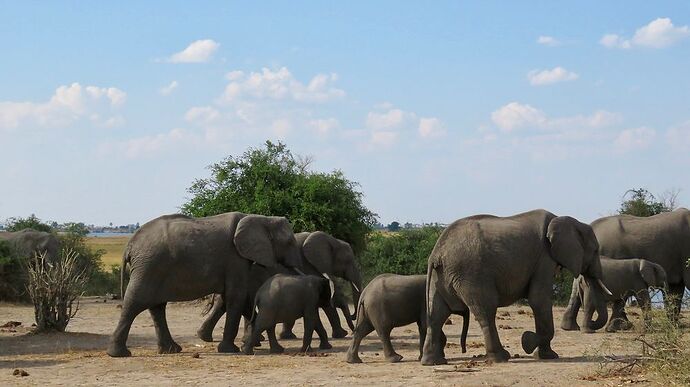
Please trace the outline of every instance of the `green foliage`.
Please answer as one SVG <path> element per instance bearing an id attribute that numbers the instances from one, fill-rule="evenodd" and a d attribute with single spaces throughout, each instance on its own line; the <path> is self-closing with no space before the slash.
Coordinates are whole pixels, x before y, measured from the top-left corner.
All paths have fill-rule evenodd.
<path id="1" fill-rule="evenodd" d="M 399 231 L 400 229 L 400 223 L 396 221 L 393 221 L 386 227 L 388 231 L 395 232 Z"/>
<path id="2" fill-rule="evenodd" d="M 618 209 L 619 214 L 624 214 L 642 217 L 646 217 L 665 212 L 673 211 L 673 207 L 663 200 L 657 200 L 654 195 L 644 188 L 627 190 L 623 197 L 623 201 L 619 210 Z"/>
<path id="3" fill-rule="evenodd" d="M 13 254 L 9 241 L 0 240 L 0 300 L 16 300 L 20 298 L 24 288 L 22 278 L 26 278 L 22 274 L 22 267 L 21 260 Z"/>
<path id="4" fill-rule="evenodd" d="M 183 213 L 197 217 L 209 216 L 232 211 L 286 217 L 292 223 L 295 232 L 320 230 L 328 233 L 351 244 L 356 253 L 363 251 L 367 234 L 376 220 L 376 215 L 364 206 L 358 183 L 348 180 L 340 170 L 329 173 L 319 173 L 307 171 L 309 160 L 293 156 L 284 144 L 267 141 L 263 148 L 250 148 L 240 157 L 230 156 L 218 163 L 210 165 L 211 177 L 204 179 L 197 179 L 187 191 L 192 197 L 180 207 Z"/>
<path id="5" fill-rule="evenodd" d="M 38 218 L 37 218 L 35 214 L 31 214 L 28 218 L 15 217 L 11 218 L 7 221 L 6 230 L 12 232 L 20 231 L 24 229 L 33 229 L 37 231 L 52 232 L 53 230 L 51 226 L 45 223 Z"/>
<path id="6" fill-rule="evenodd" d="M 568 270 L 561 268 L 556 275 L 554 280 L 553 291 L 553 305 L 564 306 L 568 304 L 571 294 L 572 289 L 572 285 L 574 278 L 573 274 Z"/>
<path id="7" fill-rule="evenodd" d="M 360 257 L 364 279 L 366 283 L 377 275 L 384 273 L 391 273 L 407 275 L 418 274 L 426 274 L 428 257 L 444 228 L 436 226 L 427 226 L 419 229 L 404 229 L 396 233 L 374 232 L 369 234 L 367 238 L 367 249 Z"/>
<path id="8" fill-rule="evenodd" d="M 94 250 L 86 245 L 86 234 L 89 232 L 84 232 L 85 228 L 83 225 L 73 223 L 68 226 L 68 232 L 59 235 L 60 245 L 63 251 L 73 251 L 76 255 L 76 265 L 79 270 L 83 270 L 88 279 L 84 290 L 86 295 L 102 295 L 108 293 L 116 293 L 119 286 L 119 275 L 115 281 L 112 274 L 103 270 L 101 258 L 105 253 L 103 249 Z"/>

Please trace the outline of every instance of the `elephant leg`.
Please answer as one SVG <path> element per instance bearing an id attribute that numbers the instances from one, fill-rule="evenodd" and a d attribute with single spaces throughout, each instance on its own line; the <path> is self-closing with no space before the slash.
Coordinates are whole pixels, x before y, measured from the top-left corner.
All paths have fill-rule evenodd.
<path id="1" fill-rule="evenodd" d="M 347 362 L 352 364 L 357 363 L 363 363 L 359 356 L 359 349 L 362 339 L 375 330 L 368 318 L 364 318 L 360 317 L 362 321 L 358 323 L 353 332 L 353 337 L 349 348 L 347 352 Z"/>
<path id="2" fill-rule="evenodd" d="M 239 348 L 234 343 L 239 327 L 239 322 L 245 308 L 246 296 L 245 284 L 239 284 L 235 286 L 230 286 L 226 285 L 226 292 L 225 296 L 226 302 L 226 318 L 222 341 L 218 344 L 218 352 L 225 353 L 234 353 L 239 352 Z"/>
<path id="3" fill-rule="evenodd" d="M 625 307 L 626 299 L 624 298 L 613 302 L 611 316 L 606 326 L 606 331 L 611 333 L 620 330 L 627 330 L 632 328 L 632 323 L 629 321 L 625 312 Z M 638 302 L 639 304 L 639 297 Z"/>
<path id="4" fill-rule="evenodd" d="M 383 345 L 384 355 L 387 361 L 392 363 L 399 362 L 403 358 L 400 354 L 396 353 L 393 347 L 391 342 L 390 335 L 392 328 L 388 327 L 375 329 Z"/>
<path id="5" fill-rule="evenodd" d="M 561 322 L 561 329 L 568 331 L 577 330 L 581 330 L 577 322 L 577 316 L 582 303 L 579 293 L 579 288 L 578 281 L 574 279 L 571 294 L 568 305 L 563 315 Z"/>
<path id="6" fill-rule="evenodd" d="M 551 283 L 547 287 L 541 286 L 535 286 L 531 287 L 528 295 L 528 301 L 534 316 L 536 334 L 527 331 L 523 333 L 522 340 L 523 349 L 528 353 L 533 353 L 535 346 L 539 348 L 535 356 L 540 359 L 554 359 L 558 358 L 557 353 L 551 349 L 550 344 L 554 334 L 553 314 L 552 310 L 551 287 Z"/>
<path id="7" fill-rule="evenodd" d="M 224 315 L 226 311 L 226 306 L 224 298 L 220 295 L 214 295 L 214 302 L 213 306 L 211 310 L 207 315 L 200 327 L 197 331 L 197 336 L 202 340 L 208 342 L 213 342 L 212 334 L 213 330 L 220 319 Z"/>
<path id="8" fill-rule="evenodd" d="M 346 337 L 348 332 L 344 329 L 342 327 L 339 315 L 336 308 L 332 306 L 328 306 L 323 308 L 326 315 L 332 328 L 332 338 L 342 338 Z"/>
<path id="9" fill-rule="evenodd" d="M 304 326 L 304 332 L 302 348 L 299 350 L 302 352 L 306 352 L 311 351 L 311 344 L 313 332 L 315 328 L 316 323 L 315 322 L 318 317 L 314 311 L 310 311 L 305 313 L 303 318 Z"/>
<path id="10" fill-rule="evenodd" d="M 419 354 L 418 361 L 422 359 L 423 353 L 423 348 L 426 337 L 426 319 L 417 322 L 418 329 L 419 335 Z"/>
<path id="11" fill-rule="evenodd" d="M 166 313 L 166 302 L 152 307 L 148 309 L 153 320 L 158 342 L 158 353 L 162 354 L 167 353 L 178 353 L 182 351 L 182 347 L 174 341 L 171 335 L 167 324 Z"/>
<path id="12" fill-rule="evenodd" d="M 441 333 L 443 325 L 451 313 L 449 306 L 443 298 L 439 291 L 437 281 L 438 283 L 439 276 L 435 269 L 432 269 L 431 275 L 428 286 L 428 306 L 429 314 L 426 319 L 427 321 L 427 331 L 424 343 L 422 357 L 421 361 L 422 365 L 432 365 L 447 364 L 447 361 L 443 355 L 443 350 L 441 347 Z"/>
<path id="13" fill-rule="evenodd" d="M 242 353 L 249 355 L 254 355 L 254 344 L 258 342 L 261 335 L 264 331 L 270 328 L 275 325 L 270 323 L 264 314 L 259 314 L 254 316 L 254 320 L 249 321 L 249 325 L 248 323 L 250 333 L 242 343 Z"/>
<path id="14" fill-rule="evenodd" d="M 497 308 L 493 303 L 488 305 L 474 306 L 470 306 L 470 310 L 476 317 L 482 330 L 485 342 L 486 354 L 487 359 L 497 362 L 507 362 L 510 358 L 510 353 L 504 349 L 501 343 L 496 326 L 495 320 Z"/>
<path id="15" fill-rule="evenodd" d="M 285 348 L 281 346 L 278 342 L 276 338 L 275 329 L 275 324 L 267 329 L 267 333 L 270 347 L 270 353 L 283 353 Z"/>
<path id="16" fill-rule="evenodd" d="M 669 286 L 668 292 L 665 295 L 664 299 L 666 306 L 668 316 L 670 320 L 674 322 L 678 322 L 679 317 L 681 308 L 682 300 L 684 294 L 685 286 L 682 284 L 674 284 Z"/>
<path id="17" fill-rule="evenodd" d="M 283 326 L 282 330 L 280 334 L 280 339 L 297 339 L 297 336 L 293 333 L 293 329 L 295 322 L 296 321 L 292 321 L 290 322 L 285 322 L 282 324 Z"/>
<path id="18" fill-rule="evenodd" d="M 112 357 L 126 357 L 131 356 L 131 352 L 127 348 L 126 343 L 131 326 L 136 317 L 147 308 L 144 306 L 134 301 L 129 294 L 126 294 L 118 324 L 112 336 L 107 350 L 107 354 Z"/>
<path id="19" fill-rule="evenodd" d="M 320 319 L 317 310 L 315 325 L 315 329 L 320 340 L 319 349 L 325 350 L 326 349 L 332 349 L 332 345 L 328 341 L 328 335 Z"/>

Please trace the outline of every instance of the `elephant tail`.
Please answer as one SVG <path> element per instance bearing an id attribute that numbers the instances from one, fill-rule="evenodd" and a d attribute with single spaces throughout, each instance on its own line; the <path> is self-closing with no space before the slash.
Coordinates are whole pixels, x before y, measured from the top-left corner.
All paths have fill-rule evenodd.
<path id="1" fill-rule="evenodd" d="M 356 327 L 360 327 L 362 323 L 363 324 L 366 319 L 365 313 L 365 309 L 363 303 L 363 302 L 365 298 L 365 294 L 362 294 L 355 308 L 356 318 L 356 323 L 355 328 L 353 329 L 353 333 Z"/>
<path id="2" fill-rule="evenodd" d="M 463 323 L 461 335 L 461 347 L 462 353 L 466 353 L 466 342 L 469 325 L 469 319 L 470 315 L 469 308 L 468 310 L 462 313 L 461 314 L 463 318 Z"/>
<path id="3" fill-rule="evenodd" d="M 431 312 L 429 308 L 430 303 L 429 294 L 431 278 L 432 274 L 433 266 L 432 264 L 428 264 L 426 283 L 425 290 L 425 300 L 426 304 L 425 307 L 427 319 L 426 324 L 427 322 L 427 326 L 429 322 L 429 317 Z"/>
<path id="4" fill-rule="evenodd" d="M 131 253 L 130 245 L 128 244 L 123 254 L 121 263 L 120 276 L 120 294 L 121 300 L 124 300 L 125 290 L 126 290 L 124 285 L 125 279 L 125 273 L 127 264 L 130 263 L 131 259 L 130 253 Z"/>

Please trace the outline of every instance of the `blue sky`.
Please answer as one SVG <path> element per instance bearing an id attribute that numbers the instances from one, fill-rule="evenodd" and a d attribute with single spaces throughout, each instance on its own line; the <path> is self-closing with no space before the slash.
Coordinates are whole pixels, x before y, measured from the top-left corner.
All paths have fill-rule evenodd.
<path id="1" fill-rule="evenodd" d="M 615 211 L 625 190 L 642 186 L 657 194 L 679 188 L 679 203 L 687 207 L 690 194 L 690 4 L 685 1 L 654 2 L 628 1 L 562 3 L 550 2 L 435 2 L 433 6 L 399 2 L 265 2 L 260 5 L 222 2 L 117 2 L 0 2 L 0 219 L 34 213 L 45 220 L 116 224 L 142 222 L 177 209 L 185 201 L 186 189 L 195 178 L 208 176 L 205 166 L 268 140 L 282 140 L 297 154 L 313 156 L 315 170 L 341 169 L 350 179 L 360 182 L 367 206 L 379 214 L 381 221 L 447 222 L 475 213 L 511 214 L 539 207 L 588 221 Z"/>

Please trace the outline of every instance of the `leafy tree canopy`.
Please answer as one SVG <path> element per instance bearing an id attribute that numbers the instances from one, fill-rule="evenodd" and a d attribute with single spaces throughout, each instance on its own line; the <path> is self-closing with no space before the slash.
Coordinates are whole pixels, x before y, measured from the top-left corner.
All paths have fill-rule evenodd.
<path id="1" fill-rule="evenodd" d="M 366 208 L 362 202 L 363 195 L 359 190 L 359 184 L 348 180 L 341 171 L 336 170 L 329 173 L 314 172 L 307 170 L 311 160 L 294 156 L 284 144 L 267 141 L 263 148 L 250 148 L 240 157 L 230 156 L 220 162 L 210 165 L 211 177 L 194 181 L 187 191 L 192 197 L 180 207 L 183 213 L 197 217 L 209 216 L 232 211 L 274 216 L 284 216 L 290 220 L 296 232 L 321 230 L 351 244 L 356 253 L 363 251 L 366 235 L 376 220 L 376 214 Z"/>
<path id="2" fill-rule="evenodd" d="M 7 231 L 12 232 L 20 231 L 24 229 L 33 229 L 37 231 L 49 232 L 53 231 L 52 227 L 39 219 L 35 214 L 31 214 L 28 218 L 15 217 L 11 218 L 7 221 Z"/>
<path id="3" fill-rule="evenodd" d="M 637 189 L 631 189 L 626 192 L 623 197 L 620 209 L 618 210 L 619 214 L 624 214 L 642 217 L 646 217 L 658 214 L 664 212 L 672 211 L 675 207 L 675 199 L 678 193 L 673 191 L 669 194 L 664 195 L 659 201 L 655 196 L 647 190 L 642 187 Z"/>

